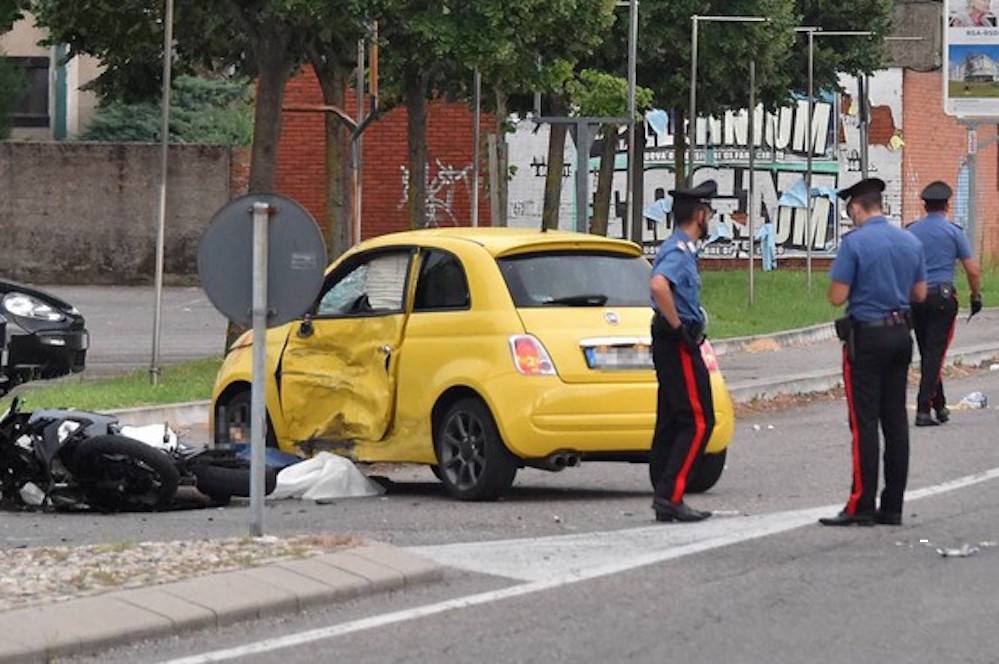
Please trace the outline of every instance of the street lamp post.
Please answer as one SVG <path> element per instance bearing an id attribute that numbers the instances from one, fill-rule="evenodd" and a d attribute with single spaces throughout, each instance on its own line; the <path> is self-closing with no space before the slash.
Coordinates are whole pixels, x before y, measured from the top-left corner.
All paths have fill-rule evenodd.
<path id="1" fill-rule="evenodd" d="M 758 16 L 699 15 L 695 14 L 691 16 L 692 26 L 691 49 L 691 72 L 688 129 L 688 157 L 686 183 L 689 187 L 692 183 L 696 132 L 696 94 L 698 59 L 698 26 L 700 21 L 715 22 L 752 23 L 769 22 L 770 18 Z"/>
<path id="2" fill-rule="evenodd" d="M 168 171 L 171 74 L 173 51 L 173 23 L 174 7 L 173 0 L 165 0 L 163 70 L 161 118 L 161 175 L 156 245 L 154 284 L 155 296 L 155 304 L 153 326 L 152 355 L 149 371 L 151 385 L 158 386 L 161 372 L 160 363 L 161 322 L 164 262 L 165 228 Z"/>

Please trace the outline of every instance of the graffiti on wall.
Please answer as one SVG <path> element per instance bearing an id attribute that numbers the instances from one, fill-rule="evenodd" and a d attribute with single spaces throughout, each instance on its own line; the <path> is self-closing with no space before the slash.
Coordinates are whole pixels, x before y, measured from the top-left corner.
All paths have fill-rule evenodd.
<path id="1" fill-rule="evenodd" d="M 470 193 L 472 164 L 460 168 L 444 163 L 439 159 L 435 159 L 434 165 L 427 163 L 425 182 L 425 203 L 427 225 L 431 227 L 443 225 L 459 225 L 454 213 L 454 200 L 459 185 L 463 186 L 467 193 Z M 396 209 L 402 209 L 406 206 L 409 196 L 409 171 L 407 165 L 400 166 L 402 183 L 402 196 Z"/>
<path id="2" fill-rule="evenodd" d="M 706 251 L 712 255 L 730 257 L 745 256 L 749 246 L 748 212 L 754 211 L 754 233 L 762 224 L 771 224 L 778 255 L 799 255 L 805 252 L 835 252 L 841 232 L 848 227 L 833 193 L 861 179 L 861 153 L 866 153 L 868 174 L 886 180 L 886 211 L 890 219 L 900 223 L 902 182 L 901 153 L 904 142 L 901 132 L 902 74 L 895 69 L 879 72 L 870 78 L 868 140 L 866 151 L 860 145 L 860 114 L 853 94 L 858 84 L 852 76 L 841 75 L 839 84 L 846 94 L 826 94 L 816 100 L 809 125 L 807 100 L 799 98 L 787 106 L 768 113 L 759 107 L 753 117 L 753 200 L 749 201 L 749 111 L 730 111 L 716 118 L 700 118 L 696 126 L 693 183 L 715 178 L 729 210 L 718 215 L 718 221 L 728 228 L 732 239 L 723 237 Z M 511 163 L 518 168 L 510 186 L 510 225 L 539 227 L 544 191 L 544 160 L 547 153 L 547 125 L 536 128 L 532 122 L 521 122 L 510 140 Z M 642 210 L 648 209 L 675 187 L 673 143 L 675 130 L 670 115 L 660 110 L 646 114 Z M 608 234 L 622 238 L 627 204 L 626 147 L 620 143 L 612 186 L 612 204 Z M 567 141 L 559 227 L 568 230 L 575 227 L 576 207 L 571 179 L 576 164 L 574 147 Z M 813 209 L 808 220 L 804 208 L 781 204 L 782 196 L 805 178 L 807 168 L 809 142 L 812 148 Z M 668 214 L 659 218 L 647 217 L 642 242 L 653 249 L 671 230 Z M 596 191 L 599 143 L 592 148 L 590 164 L 590 193 Z"/>

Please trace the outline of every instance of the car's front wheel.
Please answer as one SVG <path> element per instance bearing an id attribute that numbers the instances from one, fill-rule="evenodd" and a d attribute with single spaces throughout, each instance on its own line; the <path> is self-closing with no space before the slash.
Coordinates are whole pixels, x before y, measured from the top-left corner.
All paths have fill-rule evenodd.
<path id="1" fill-rule="evenodd" d="M 435 449 L 438 461 L 438 476 L 450 495 L 458 499 L 471 501 L 494 500 L 504 493 L 512 484 L 518 468 L 518 462 L 502 441 L 493 417 L 485 403 L 475 398 L 462 398 L 449 407 L 435 430 Z"/>
<path id="2" fill-rule="evenodd" d="M 702 493 L 713 487 L 721 477 L 725 466 L 727 453 L 727 448 L 717 453 L 703 454 L 697 459 L 692 468 L 687 481 L 686 490 L 691 493 Z"/>

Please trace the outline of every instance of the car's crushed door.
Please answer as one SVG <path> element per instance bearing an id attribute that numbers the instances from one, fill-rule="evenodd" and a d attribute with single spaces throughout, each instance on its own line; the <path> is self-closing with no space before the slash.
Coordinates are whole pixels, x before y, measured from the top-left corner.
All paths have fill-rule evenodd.
<path id="1" fill-rule="evenodd" d="M 406 320 L 404 303 L 411 254 L 407 251 L 381 253 L 352 267 L 343 278 L 334 280 L 324 291 L 315 317 L 290 335 L 280 360 L 280 391 L 284 418 L 290 439 L 313 449 L 334 449 L 346 452 L 355 441 L 379 441 L 388 430 L 394 413 L 397 353 L 402 341 Z"/>

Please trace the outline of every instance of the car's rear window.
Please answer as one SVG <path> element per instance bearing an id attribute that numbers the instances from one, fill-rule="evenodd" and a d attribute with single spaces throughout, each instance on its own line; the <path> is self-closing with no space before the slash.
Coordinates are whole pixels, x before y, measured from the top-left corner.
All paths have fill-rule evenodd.
<path id="1" fill-rule="evenodd" d="M 645 258 L 606 252 L 561 251 L 526 254 L 497 259 L 499 266 L 516 307 L 587 306 L 649 306 L 649 284 L 651 268 Z"/>

